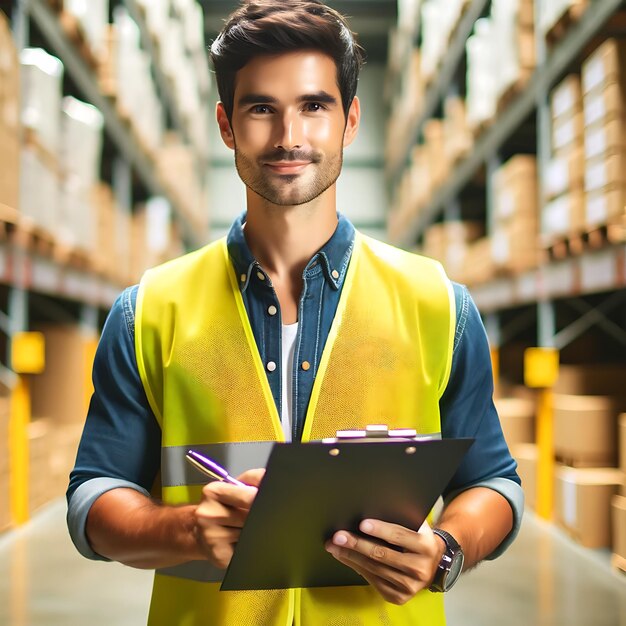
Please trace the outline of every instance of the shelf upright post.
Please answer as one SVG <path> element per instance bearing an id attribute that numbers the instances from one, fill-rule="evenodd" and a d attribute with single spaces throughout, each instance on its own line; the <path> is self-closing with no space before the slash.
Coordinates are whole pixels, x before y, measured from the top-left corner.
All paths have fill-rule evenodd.
<path id="1" fill-rule="evenodd" d="M 484 323 L 489 343 L 491 359 L 494 388 L 494 394 L 497 394 L 498 390 L 500 374 L 500 350 L 502 338 L 500 319 L 498 312 L 493 312 L 486 315 L 484 319 Z"/>
<path id="2" fill-rule="evenodd" d="M 20 51 L 27 47 L 30 38 L 29 34 L 28 4 L 28 0 L 14 0 L 13 4 L 14 6 L 11 18 L 12 29 L 13 37 L 17 50 Z"/>
<path id="3" fill-rule="evenodd" d="M 502 164 L 500 155 L 496 152 L 488 158 L 486 164 L 486 219 L 487 235 L 490 236 L 494 233 L 496 218 L 496 201 L 495 176 Z"/>
<path id="4" fill-rule="evenodd" d="M 552 386 L 557 379 L 553 376 L 551 381 L 545 381 L 539 386 L 538 408 L 536 428 L 536 436 L 538 451 L 537 512 L 540 517 L 548 520 L 552 518 L 554 501 L 554 426 Z M 551 113 L 549 103 L 549 95 L 550 83 L 541 82 L 536 93 L 537 127 L 538 214 L 539 231 L 541 232 L 541 219 L 546 201 L 545 186 L 545 176 L 551 156 Z M 547 354 L 551 354 L 558 366 L 558 352 L 554 348 L 554 338 L 556 333 L 555 310 L 555 303 L 540 291 L 537 306 L 538 346 Z M 546 40 L 536 29 L 536 55 L 539 66 L 543 66 L 546 62 L 548 54 Z M 542 2 L 535 0 L 536 24 L 540 23 Z M 547 269 L 543 263 L 539 268 L 540 285 L 546 285 L 542 276 Z"/>

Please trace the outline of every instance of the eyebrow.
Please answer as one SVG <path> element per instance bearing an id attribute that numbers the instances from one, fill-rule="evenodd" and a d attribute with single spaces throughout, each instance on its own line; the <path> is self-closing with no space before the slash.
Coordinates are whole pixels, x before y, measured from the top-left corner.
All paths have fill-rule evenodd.
<path id="1" fill-rule="evenodd" d="M 264 94 L 250 93 L 242 96 L 238 102 L 238 106 L 241 107 L 256 104 L 277 104 L 278 100 L 271 96 Z M 337 99 L 330 94 L 324 91 L 321 91 L 316 93 L 300 95 L 297 99 L 297 103 L 310 102 L 316 102 L 331 105 L 337 105 Z"/>

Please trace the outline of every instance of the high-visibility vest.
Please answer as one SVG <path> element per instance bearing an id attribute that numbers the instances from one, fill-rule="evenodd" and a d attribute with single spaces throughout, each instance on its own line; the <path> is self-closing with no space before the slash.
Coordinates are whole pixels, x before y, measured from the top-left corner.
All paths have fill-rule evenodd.
<path id="1" fill-rule="evenodd" d="M 150 404 L 162 430 L 162 499 L 172 505 L 200 501 L 201 485 L 167 485 L 171 455 L 197 445 L 225 442 L 284 440 L 280 419 L 262 362 L 224 239 L 147 272 L 141 281 L 136 308 L 136 354 L 140 375 Z M 303 441 L 332 437 L 338 429 L 363 428 L 366 424 L 383 423 L 393 427 L 411 427 L 422 433 L 440 433 L 439 401 L 447 385 L 451 366 L 455 319 L 453 290 L 439 263 L 395 248 L 358 234 L 334 319 L 317 372 L 304 425 Z M 237 626 L 412 625 L 437 626 L 445 624 L 442 594 L 423 591 L 402 607 L 388 603 L 370 586 L 259 591 L 219 592 L 219 584 L 201 573 L 207 562 L 196 562 L 155 574 L 149 626 Z"/>

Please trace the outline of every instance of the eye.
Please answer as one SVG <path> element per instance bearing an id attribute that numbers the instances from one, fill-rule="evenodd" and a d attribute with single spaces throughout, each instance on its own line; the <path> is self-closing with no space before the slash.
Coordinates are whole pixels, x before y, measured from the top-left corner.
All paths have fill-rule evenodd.
<path id="1" fill-rule="evenodd" d="M 252 112 L 256 114 L 266 114 L 270 112 L 270 107 L 267 105 L 259 104 L 261 105 L 256 105 L 251 108 Z"/>
<path id="2" fill-rule="evenodd" d="M 305 104 L 305 109 L 308 111 L 312 112 L 316 112 L 325 109 L 324 105 L 320 103 L 316 102 L 310 102 Z"/>

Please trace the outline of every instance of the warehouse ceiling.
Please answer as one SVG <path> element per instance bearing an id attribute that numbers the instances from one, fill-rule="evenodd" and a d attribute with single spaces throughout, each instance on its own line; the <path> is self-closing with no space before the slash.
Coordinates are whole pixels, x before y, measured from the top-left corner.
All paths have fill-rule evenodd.
<path id="1" fill-rule="evenodd" d="M 386 63 L 389 30 L 397 23 L 397 0 L 327 0 L 327 4 L 349 17 L 351 28 L 358 34 L 360 43 L 366 49 L 368 61 L 372 63 Z M 207 42 L 211 42 L 220 30 L 226 17 L 241 3 L 236 0 L 199 0 L 205 12 Z"/>

